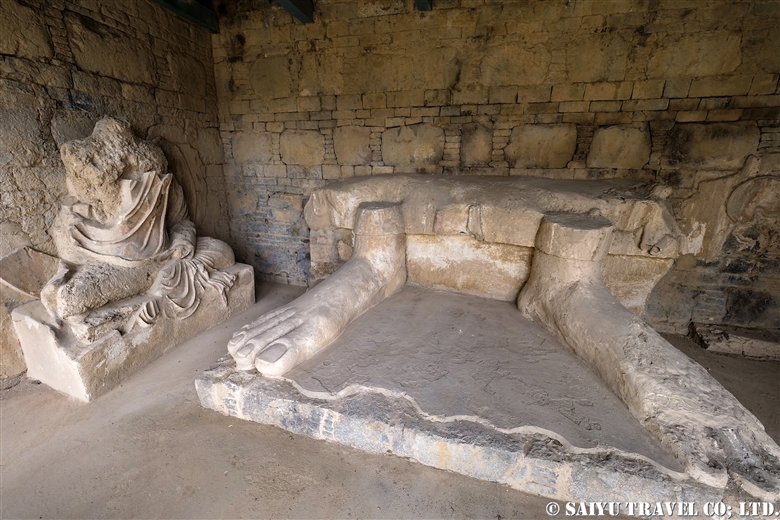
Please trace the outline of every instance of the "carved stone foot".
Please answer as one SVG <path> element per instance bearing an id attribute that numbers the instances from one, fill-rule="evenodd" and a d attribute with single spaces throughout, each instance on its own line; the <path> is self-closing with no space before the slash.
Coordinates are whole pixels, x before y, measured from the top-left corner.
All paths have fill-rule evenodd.
<path id="1" fill-rule="evenodd" d="M 607 219 L 568 214 L 545 215 L 537 235 L 531 274 L 518 299 L 518 307 L 525 314 L 554 332 L 622 398 L 634 416 L 682 461 L 691 476 L 704 483 L 722 489 L 730 477 L 748 493 L 764 500 L 777 500 L 780 496 L 780 448 L 765 432 L 761 423 L 701 367 L 664 340 L 658 333 L 616 301 L 601 281 L 602 262 L 609 248 L 613 228 Z"/>
<path id="2" fill-rule="evenodd" d="M 359 206 L 356 217 L 354 253 L 348 262 L 327 279 L 289 304 L 265 315 L 238 331 L 228 345 L 228 349 L 240 370 L 249 370 L 256 367 L 263 375 L 276 376 L 284 374 L 299 363 L 309 358 L 333 341 L 351 321 L 401 288 L 406 280 L 404 224 L 399 204 L 365 203 Z"/>

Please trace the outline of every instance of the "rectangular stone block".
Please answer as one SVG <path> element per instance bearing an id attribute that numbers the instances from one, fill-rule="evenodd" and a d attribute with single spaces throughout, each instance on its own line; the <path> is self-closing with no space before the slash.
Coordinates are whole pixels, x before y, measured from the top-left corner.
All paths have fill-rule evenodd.
<path id="1" fill-rule="evenodd" d="M 369 93 L 363 95 L 362 100 L 362 104 L 363 108 L 368 109 L 377 109 L 386 107 L 386 97 L 385 93 Z"/>
<path id="2" fill-rule="evenodd" d="M 518 90 L 516 86 L 508 86 L 504 87 L 490 87 L 489 102 L 492 103 L 515 103 L 517 99 L 517 92 Z"/>
<path id="3" fill-rule="evenodd" d="M 517 93 L 517 103 L 538 103 L 551 101 L 551 87 L 547 86 L 532 86 L 528 87 L 519 87 Z"/>
<path id="4" fill-rule="evenodd" d="M 689 97 L 707 97 L 730 96 L 744 96 L 749 92 L 752 81 L 752 76 L 734 76 L 732 77 L 712 77 L 699 79 L 692 81 L 689 92 Z"/>
<path id="5" fill-rule="evenodd" d="M 670 99 L 669 102 L 668 109 L 674 111 L 680 110 L 683 111 L 693 111 L 697 110 L 699 106 L 700 100 L 696 98 L 688 99 L 678 98 L 676 99 Z"/>
<path id="6" fill-rule="evenodd" d="M 753 76 L 753 80 L 748 94 L 752 96 L 755 95 L 766 95 L 775 93 L 778 81 L 778 74 L 767 74 L 765 75 L 759 75 Z"/>
<path id="7" fill-rule="evenodd" d="M 456 105 L 469 104 L 486 104 L 489 100 L 489 90 L 485 87 L 474 86 L 476 87 L 467 88 L 460 90 L 452 90 L 452 103 Z"/>
<path id="8" fill-rule="evenodd" d="M 603 112 L 601 113 L 595 113 L 595 124 L 600 125 L 604 125 L 627 124 L 633 122 L 633 117 L 631 112 Z"/>
<path id="9" fill-rule="evenodd" d="M 21 343 L 28 369 L 28 376 L 82 401 L 88 402 L 111 390 L 132 374 L 176 345 L 246 309 L 254 303 L 254 277 L 252 268 L 244 264 L 235 264 L 224 271 L 236 277 L 234 285 L 228 293 L 228 304 L 224 305 L 216 290 L 210 289 L 215 294 L 206 294 L 195 312 L 185 319 L 160 315 L 151 326 L 136 325 L 124 335 L 114 330 L 90 344 L 84 344 L 75 339 L 66 322 L 60 329 L 38 299 L 16 308 L 12 314 L 15 328 Z M 146 300 L 143 296 L 126 301 L 125 305 L 142 305 Z"/>
<path id="10" fill-rule="evenodd" d="M 616 112 L 620 111 L 622 106 L 623 102 L 619 101 L 590 101 L 589 111 L 594 112 Z M 585 103 L 589 103 L 586 100 Z"/>
<path id="11" fill-rule="evenodd" d="M 425 105 L 425 91 L 421 90 L 411 91 L 389 92 L 387 94 L 387 107 L 400 107 L 423 106 Z"/>
<path id="12" fill-rule="evenodd" d="M 320 111 L 321 107 L 320 100 L 318 96 L 307 96 L 297 98 L 297 109 L 300 111 L 312 112 L 316 112 Z"/>
<path id="13" fill-rule="evenodd" d="M 770 107 L 780 106 L 780 95 L 764 95 L 760 96 L 733 97 L 728 108 L 747 108 Z"/>
<path id="14" fill-rule="evenodd" d="M 669 103 L 669 98 L 662 98 L 660 99 L 651 99 L 631 100 L 623 102 L 622 110 L 627 111 L 654 111 L 667 110 Z"/>
<path id="15" fill-rule="evenodd" d="M 585 83 L 575 83 L 573 84 L 554 85 L 552 88 L 551 101 L 578 101 L 584 99 L 585 89 Z"/>
<path id="16" fill-rule="evenodd" d="M 508 301 L 514 300 L 528 277 L 533 249 L 514 245 L 486 243 L 467 236 L 407 235 L 407 266 L 410 283 L 428 288 L 450 289 L 467 294 Z"/>
<path id="17" fill-rule="evenodd" d="M 629 81 L 627 82 L 607 82 L 591 83 L 586 85 L 584 100 L 621 100 L 630 99 L 633 87 L 633 83 Z"/>
<path id="18" fill-rule="evenodd" d="M 720 97 L 718 98 L 704 98 L 700 100 L 699 107 L 700 110 L 722 109 L 727 107 L 731 99 L 727 97 Z"/>
<path id="19" fill-rule="evenodd" d="M 361 109 L 363 108 L 361 95 L 340 95 L 336 97 L 336 105 L 337 111 L 341 111 Z"/>
<path id="20" fill-rule="evenodd" d="M 450 104 L 451 95 L 449 90 L 425 90 L 425 106 L 441 106 Z"/>
<path id="21" fill-rule="evenodd" d="M 655 80 L 639 81 L 635 81 L 632 94 L 632 99 L 654 99 L 662 97 L 665 81 L 662 79 L 653 79 Z"/>
<path id="22" fill-rule="evenodd" d="M 700 111 L 681 111 L 677 112 L 676 121 L 681 122 L 696 122 L 705 121 L 708 112 L 704 110 Z"/>
<path id="23" fill-rule="evenodd" d="M 559 112 L 587 112 L 589 107 L 591 103 L 587 101 L 568 101 L 564 102 L 559 102 Z"/>
<path id="24" fill-rule="evenodd" d="M 683 79 L 675 78 L 673 79 L 667 79 L 665 83 L 664 92 L 663 96 L 669 98 L 683 98 L 688 97 L 688 93 L 690 88 L 691 79 Z"/>
<path id="25" fill-rule="evenodd" d="M 743 111 L 740 109 L 715 109 L 708 112 L 706 121 L 735 121 L 739 120 L 741 116 Z"/>

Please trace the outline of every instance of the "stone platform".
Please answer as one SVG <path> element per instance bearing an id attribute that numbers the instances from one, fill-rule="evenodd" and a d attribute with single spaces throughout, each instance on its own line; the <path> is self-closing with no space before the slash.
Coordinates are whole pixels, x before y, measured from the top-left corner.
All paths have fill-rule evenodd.
<path id="1" fill-rule="evenodd" d="M 215 294 L 205 294 L 197 310 L 185 319 L 161 315 L 151 326 L 136 326 L 124 334 L 115 329 L 94 342 L 87 344 L 77 340 L 66 321 L 59 328 L 39 300 L 31 301 L 13 310 L 12 319 L 23 350 L 29 377 L 82 401 L 91 401 L 115 387 L 131 374 L 159 357 L 169 349 L 207 329 L 224 321 L 254 304 L 254 275 L 251 267 L 244 264 L 235 264 L 223 271 L 236 276 L 235 281 L 227 295 L 228 305 L 224 305 L 214 288 L 205 289 Z M 133 305 L 132 301 L 124 300 L 123 305 Z"/>
<path id="2" fill-rule="evenodd" d="M 369 451 L 409 457 L 427 465 L 509 485 L 516 489 L 563 500 L 627 501 L 716 500 L 721 492 L 690 479 L 676 460 L 634 418 L 619 399 L 565 347 L 543 329 L 520 315 L 514 304 L 447 292 L 408 287 L 359 318 L 324 352 L 280 378 L 264 378 L 255 372 L 238 371 L 229 355 L 198 377 L 196 386 L 202 405 L 221 413 Z"/>

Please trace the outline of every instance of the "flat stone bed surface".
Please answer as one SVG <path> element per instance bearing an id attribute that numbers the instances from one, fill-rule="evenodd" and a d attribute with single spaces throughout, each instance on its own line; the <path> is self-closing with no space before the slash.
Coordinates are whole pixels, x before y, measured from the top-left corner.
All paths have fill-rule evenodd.
<path id="1" fill-rule="evenodd" d="M 360 317 L 325 351 L 286 374 L 308 392 L 335 394 L 352 385 L 402 393 L 414 400 L 425 414 L 440 417 L 464 416 L 484 420 L 499 428 L 534 427 L 557 433 L 574 446 L 585 448 L 608 446 L 645 456 L 670 469 L 681 471 L 680 464 L 637 421 L 618 397 L 566 347 L 539 326 L 521 315 L 514 303 L 486 299 L 442 291 L 405 287 L 402 291 Z"/>

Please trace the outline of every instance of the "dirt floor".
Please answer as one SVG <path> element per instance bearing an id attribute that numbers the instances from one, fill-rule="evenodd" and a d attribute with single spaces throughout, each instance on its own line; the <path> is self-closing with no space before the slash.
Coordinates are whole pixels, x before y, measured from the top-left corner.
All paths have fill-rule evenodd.
<path id="1" fill-rule="evenodd" d="M 388 455 L 375 455 L 291 434 L 282 430 L 223 416 L 200 407 L 193 385 L 194 376 L 223 354 L 229 337 L 240 325 L 296 297 L 303 288 L 264 283 L 258 292 L 258 304 L 242 315 L 178 347 L 129 379 L 121 386 L 87 406 L 28 380 L 0 394 L 0 518 L 263 518 L 278 517 L 307 518 L 548 518 L 543 509 L 548 500 L 514 491 L 502 485 L 475 480 Z M 682 350 L 705 366 L 762 420 L 776 440 L 779 436 L 777 397 L 780 365 L 710 354 L 682 338 L 670 337 Z"/>

